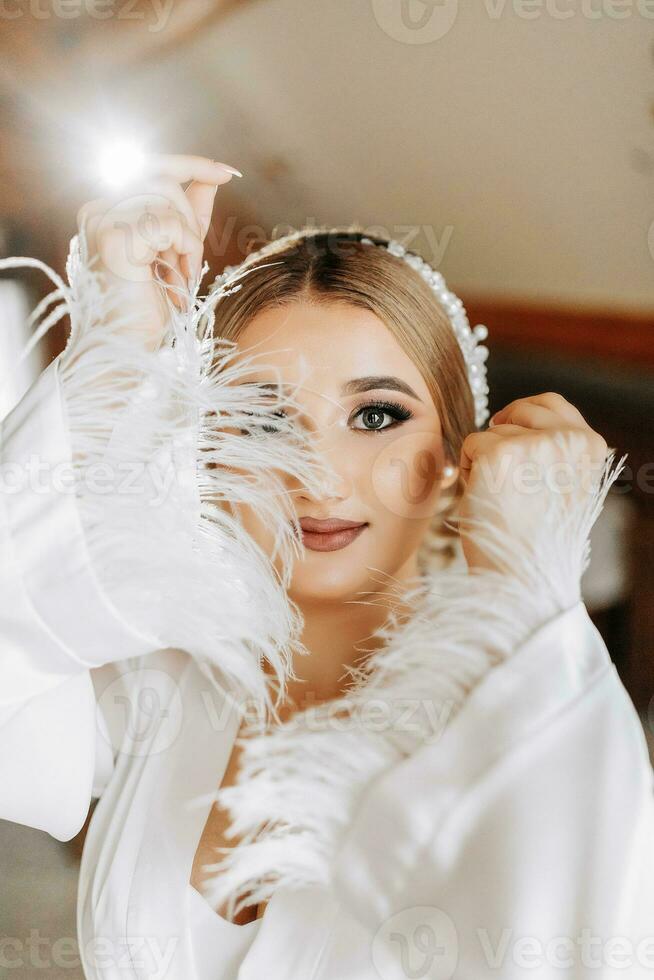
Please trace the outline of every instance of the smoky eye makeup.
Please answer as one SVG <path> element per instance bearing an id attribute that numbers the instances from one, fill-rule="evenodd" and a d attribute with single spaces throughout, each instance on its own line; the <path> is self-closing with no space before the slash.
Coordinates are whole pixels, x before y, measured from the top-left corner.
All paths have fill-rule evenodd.
<path id="1" fill-rule="evenodd" d="M 412 418 L 414 413 L 404 405 L 398 401 L 383 399 L 366 400 L 350 414 L 349 425 L 353 431 L 365 433 L 379 433 L 388 431 L 397 427 Z M 255 433 L 263 435 L 272 435 L 279 431 L 274 422 L 274 417 L 285 418 L 289 417 L 284 410 L 279 410 L 270 417 L 270 422 L 258 422 L 254 428 Z M 246 430 L 241 429 L 240 434 L 245 435 L 251 434 Z"/>
<path id="2" fill-rule="evenodd" d="M 354 431 L 375 433 L 384 432 L 394 428 L 413 417 L 413 412 L 403 404 L 397 401 L 384 399 L 374 399 L 365 402 L 356 408 L 350 417 L 350 423 Z M 390 417 L 391 423 L 384 423 L 384 416 Z M 362 425 L 352 424 L 358 420 L 362 420 Z M 372 424 L 368 423 L 373 420 Z"/>
<path id="3" fill-rule="evenodd" d="M 404 403 L 393 398 L 369 397 L 362 400 L 349 414 L 347 423 L 352 431 L 368 434 L 386 432 L 396 428 L 414 417 L 414 412 Z M 261 419 L 254 424 L 251 433 L 243 429 L 239 430 L 242 435 L 273 435 L 280 430 L 275 422 L 275 418 L 286 419 L 292 418 L 296 423 L 301 421 L 302 415 L 297 406 L 289 405 L 270 412 L 265 421 Z M 392 377 L 371 377 L 349 382 L 350 386 L 360 386 L 364 391 L 376 387 L 385 387 L 384 382 L 396 390 L 400 390 L 400 381 Z M 262 388 L 280 388 L 275 383 L 252 382 Z M 414 395 L 413 389 L 406 386 L 406 390 Z M 271 390 L 271 401 L 275 397 Z M 246 415 L 254 414 L 246 411 Z"/>

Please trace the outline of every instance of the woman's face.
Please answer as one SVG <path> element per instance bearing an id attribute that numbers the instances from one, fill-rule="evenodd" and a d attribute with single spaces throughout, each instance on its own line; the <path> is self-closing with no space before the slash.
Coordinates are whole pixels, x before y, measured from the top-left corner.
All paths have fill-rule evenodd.
<path id="1" fill-rule="evenodd" d="M 441 490 L 456 480 L 456 471 L 445 480 L 441 476 L 445 460 L 439 416 L 419 370 L 380 319 L 370 311 L 340 302 L 320 305 L 299 300 L 283 308 L 268 309 L 256 315 L 237 339 L 239 352 L 253 348 L 262 367 L 252 369 L 248 381 L 302 383 L 293 393 L 302 414 L 298 419 L 310 432 L 313 445 L 327 460 L 337 477 L 329 496 L 319 499 L 287 479 L 298 518 L 336 518 L 366 525 L 345 546 L 316 551 L 313 547 L 338 541 L 305 534 L 305 557 L 295 561 L 289 594 L 299 605 L 356 598 L 358 593 L 388 589 L 388 576 L 401 581 L 419 573 L 415 556 L 437 506 Z M 239 516 L 248 531 L 269 554 L 271 536 L 251 508 L 240 506 Z M 264 369 L 263 362 L 274 365 L 278 372 Z"/>

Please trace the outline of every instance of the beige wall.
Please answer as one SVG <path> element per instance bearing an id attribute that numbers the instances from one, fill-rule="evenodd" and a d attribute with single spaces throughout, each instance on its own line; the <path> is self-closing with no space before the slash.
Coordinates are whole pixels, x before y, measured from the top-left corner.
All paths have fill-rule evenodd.
<path id="1" fill-rule="evenodd" d="M 644 18 L 636 0 L 620 0 L 626 19 L 613 18 L 608 0 L 547 0 L 549 10 L 574 12 L 564 20 L 543 8 L 533 20 L 498 0 L 454 4 L 447 0 L 433 10 L 456 10 L 450 31 L 428 43 L 407 43 L 420 35 L 383 18 L 387 3 L 400 9 L 402 0 L 258 0 L 195 44 L 176 83 L 203 122 L 200 142 L 207 152 L 224 155 L 247 174 L 238 191 L 255 199 L 265 222 L 346 221 L 353 219 L 399 229 L 405 225 L 426 226 L 417 242 L 453 284 L 468 292 L 654 311 L 654 259 L 647 242 L 654 215 L 654 62 L 652 54 L 654 19 Z M 277 182 L 265 179 L 266 161 L 281 156 L 289 170 Z M 410 0 L 414 18 L 428 8 L 418 0 Z"/>

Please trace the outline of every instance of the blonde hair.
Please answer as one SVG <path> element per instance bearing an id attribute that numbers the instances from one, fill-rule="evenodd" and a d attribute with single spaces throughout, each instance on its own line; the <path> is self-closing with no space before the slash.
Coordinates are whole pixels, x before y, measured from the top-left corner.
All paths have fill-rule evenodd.
<path id="1" fill-rule="evenodd" d="M 421 372 L 440 417 L 445 455 L 448 461 L 457 466 L 464 437 L 476 429 L 474 403 L 463 356 L 447 314 L 428 285 L 405 261 L 382 248 L 361 244 L 361 237 L 368 237 L 377 245 L 385 245 L 387 240 L 351 227 L 327 230 L 305 229 L 265 246 L 247 257 L 238 269 L 239 290 L 221 297 L 215 308 L 217 334 L 234 342 L 255 315 L 266 309 L 301 301 L 316 303 L 342 302 L 367 309 L 378 316 Z M 454 515 L 463 490 L 460 475 L 455 484 L 442 494 L 439 507 L 418 555 L 420 567 L 443 567 L 456 558 L 460 545 L 457 530 L 443 523 Z"/>

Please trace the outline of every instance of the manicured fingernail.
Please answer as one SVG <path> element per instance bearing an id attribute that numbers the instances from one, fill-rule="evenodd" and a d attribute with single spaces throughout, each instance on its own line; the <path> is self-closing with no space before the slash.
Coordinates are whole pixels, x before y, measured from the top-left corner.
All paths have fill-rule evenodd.
<path id="1" fill-rule="evenodd" d="M 215 164 L 227 172 L 239 177 L 242 177 L 243 175 L 240 171 L 233 167 L 223 163 L 216 161 L 214 161 Z"/>

